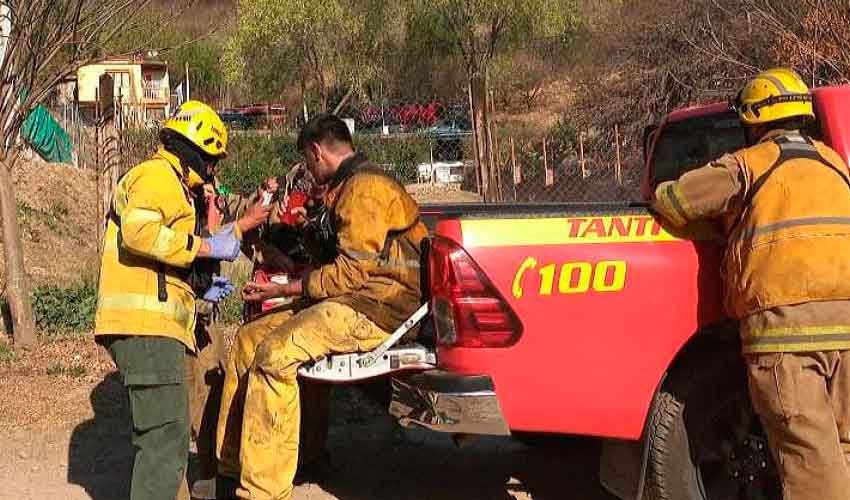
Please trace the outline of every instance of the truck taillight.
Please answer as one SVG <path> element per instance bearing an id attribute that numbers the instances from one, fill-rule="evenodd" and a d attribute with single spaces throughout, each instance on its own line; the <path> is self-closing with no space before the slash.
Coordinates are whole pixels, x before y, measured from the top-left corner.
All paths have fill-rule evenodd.
<path id="1" fill-rule="evenodd" d="M 465 347 L 507 347 L 516 343 L 522 332 L 522 324 L 509 305 L 465 250 L 453 241 L 442 237 L 434 237 L 431 242 L 429 260 L 429 278 L 433 315 L 438 338 L 441 343 Z"/>

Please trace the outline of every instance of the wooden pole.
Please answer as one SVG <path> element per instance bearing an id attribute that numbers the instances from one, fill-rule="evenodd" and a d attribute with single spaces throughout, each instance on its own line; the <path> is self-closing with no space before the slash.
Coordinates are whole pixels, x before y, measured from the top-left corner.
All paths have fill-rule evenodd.
<path id="1" fill-rule="evenodd" d="M 582 179 L 587 178 L 586 163 L 584 152 L 583 139 L 583 132 L 580 132 L 579 136 L 580 158 L 580 166 L 582 177 Z"/>
<path id="2" fill-rule="evenodd" d="M 470 119 L 472 124 L 474 152 L 475 156 L 475 168 L 477 188 L 477 193 L 487 202 L 487 196 L 484 184 L 486 179 L 482 174 L 482 162 L 481 141 L 477 129 L 479 126 L 476 113 L 476 103 L 473 97 L 473 78 L 469 77 L 469 99 Z"/>
<path id="3" fill-rule="evenodd" d="M 497 188 L 499 193 L 499 201 L 501 201 L 503 194 L 502 170 L 501 151 L 499 145 L 498 137 L 498 133 L 492 133 L 492 146 L 495 151 L 494 157 L 495 161 L 495 164 Z"/>
<path id="4" fill-rule="evenodd" d="M 616 179 L 618 184 L 622 185 L 621 161 L 620 154 L 619 137 L 619 133 L 618 124 L 615 124 L 615 140 L 616 162 Z"/>
<path id="5" fill-rule="evenodd" d="M 548 187 L 554 185 L 554 175 L 552 171 L 549 166 L 547 154 L 547 141 L 545 135 L 542 140 L 543 150 L 543 158 L 545 174 L 545 185 Z"/>
<path id="6" fill-rule="evenodd" d="M 515 147 L 514 139 L 512 136 L 510 139 L 511 157 L 511 161 L 513 177 L 513 183 L 514 201 L 518 200 L 517 199 L 517 185 L 521 183 L 522 180 L 521 171 L 516 162 Z"/>

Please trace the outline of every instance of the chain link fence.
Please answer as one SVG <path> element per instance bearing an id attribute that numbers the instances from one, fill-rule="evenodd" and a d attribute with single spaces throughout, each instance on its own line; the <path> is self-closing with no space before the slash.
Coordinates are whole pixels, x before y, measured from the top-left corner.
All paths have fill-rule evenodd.
<path id="1" fill-rule="evenodd" d="M 547 133 L 540 134 L 516 133 L 509 128 L 495 124 L 493 136 L 494 163 L 496 167 L 499 184 L 500 201 L 530 203 L 581 202 L 608 202 L 638 200 L 642 171 L 639 159 L 623 155 L 625 142 L 617 127 L 608 134 L 603 134 L 598 131 L 576 133 L 561 126 Z"/>

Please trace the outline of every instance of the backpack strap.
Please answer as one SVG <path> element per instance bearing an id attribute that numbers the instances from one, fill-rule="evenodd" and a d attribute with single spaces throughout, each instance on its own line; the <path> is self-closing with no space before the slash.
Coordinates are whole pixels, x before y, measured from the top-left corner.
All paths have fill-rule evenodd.
<path id="1" fill-rule="evenodd" d="M 801 134 L 788 134 L 776 138 L 772 141 L 780 148 L 780 155 L 771 167 L 754 182 L 744 201 L 744 206 L 749 206 L 756 195 L 769 179 L 772 174 L 780 167 L 792 160 L 801 159 L 811 159 L 828 168 L 834 171 L 850 189 L 850 180 L 846 174 L 821 155 L 809 137 Z"/>

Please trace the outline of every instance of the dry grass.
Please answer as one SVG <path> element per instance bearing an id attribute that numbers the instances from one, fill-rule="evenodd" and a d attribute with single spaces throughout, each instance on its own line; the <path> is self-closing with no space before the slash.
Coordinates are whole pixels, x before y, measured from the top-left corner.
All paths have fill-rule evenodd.
<path id="1" fill-rule="evenodd" d="M 45 426 L 59 426 L 91 417 L 93 413 L 88 397 L 93 387 L 115 368 L 108 354 L 94 342 L 93 335 L 80 336 L 44 343 L 31 350 L 10 349 L 7 343 L 0 341 L 0 354 L 5 349 L 13 355 L 6 363 L 0 362 L 0 376 L 4 389 L 0 394 L 0 428 L 24 429 Z"/>

